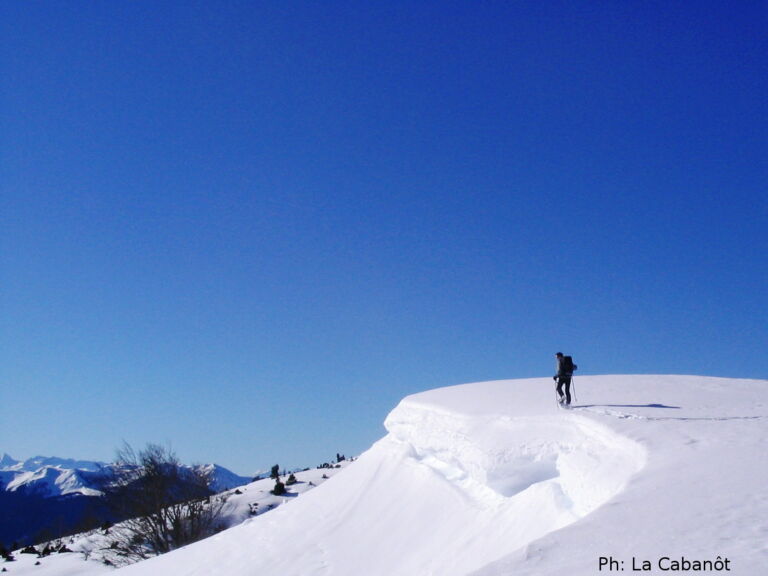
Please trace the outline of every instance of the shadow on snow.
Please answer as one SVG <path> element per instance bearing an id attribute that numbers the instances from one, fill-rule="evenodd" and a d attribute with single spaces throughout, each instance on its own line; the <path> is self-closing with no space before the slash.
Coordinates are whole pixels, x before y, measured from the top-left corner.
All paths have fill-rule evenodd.
<path id="1" fill-rule="evenodd" d="M 650 404 L 601 404 L 579 405 L 572 405 L 572 408 L 590 408 L 594 407 L 617 408 L 651 408 L 674 409 L 681 409 L 681 406 L 671 406 L 655 403 Z"/>

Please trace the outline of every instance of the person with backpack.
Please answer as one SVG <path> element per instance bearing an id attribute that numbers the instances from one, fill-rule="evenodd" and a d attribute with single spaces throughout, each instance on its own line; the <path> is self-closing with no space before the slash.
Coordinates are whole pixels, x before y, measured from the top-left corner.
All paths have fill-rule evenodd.
<path id="1" fill-rule="evenodd" d="M 570 405 L 571 401 L 570 387 L 573 373 L 577 368 L 571 356 L 564 356 L 562 352 L 556 353 L 557 367 L 557 373 L 553 378 L 557 384 L 556 390 L 558 395 L 558 400 L 560 404 Z M 565 390 L 563 394 L 563 386 Z"/>

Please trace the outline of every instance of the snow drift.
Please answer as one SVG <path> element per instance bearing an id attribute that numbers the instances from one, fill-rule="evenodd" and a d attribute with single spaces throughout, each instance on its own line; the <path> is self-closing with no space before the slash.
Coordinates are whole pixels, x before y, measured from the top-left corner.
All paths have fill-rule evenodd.
<path id="1" fill-rule="evenodd" d="M 403 574 L 465 574 L 547 533 L 571 523 L 595 509 L 623 488 L 630 477 L 645 464 L 645 451 L 641 445 L 590 419 L 568 412 L 514 416 L 497 404 L 492 412 L 483 404 L 469 405 L 467 396 L 474 395 L 473 387 L 459 387 L 405 399 L 385 421 L 390 434 L 376 449 L 396 461 L 383 492 L 396 485 L 399 493 L 408 493 L 409 514 L 429 520 L 427 524 L 405 517 L 398 510 L 388 522 L 401 540 L 398 561 Z M 385 510 L 373 510 L 379 517 Z M 392 573 L 389 567 L 380 574 Z"/>

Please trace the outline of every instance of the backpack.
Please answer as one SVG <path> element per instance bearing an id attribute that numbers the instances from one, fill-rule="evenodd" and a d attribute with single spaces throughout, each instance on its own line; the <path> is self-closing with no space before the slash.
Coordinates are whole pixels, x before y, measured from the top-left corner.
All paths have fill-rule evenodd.
<path id="1" fill-rule="evenodd" d="M 577 369 L 577 365 L 575 365 L 571 356 L 564 356 L 562 363 L 562 371 L 566 374 L 571 374 Z"/>

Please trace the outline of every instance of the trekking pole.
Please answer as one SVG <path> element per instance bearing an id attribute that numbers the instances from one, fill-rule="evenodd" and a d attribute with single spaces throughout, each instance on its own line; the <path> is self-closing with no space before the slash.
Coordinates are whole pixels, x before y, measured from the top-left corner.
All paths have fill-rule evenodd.
<path id="1" fill-rule="evenodd" d="M 575 379 L 576 378 L 572 377 L 571 382 L 573 389 L 573 398 L 574 402 L 577 402 L 576 392 L 575 383 Z"/>

